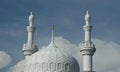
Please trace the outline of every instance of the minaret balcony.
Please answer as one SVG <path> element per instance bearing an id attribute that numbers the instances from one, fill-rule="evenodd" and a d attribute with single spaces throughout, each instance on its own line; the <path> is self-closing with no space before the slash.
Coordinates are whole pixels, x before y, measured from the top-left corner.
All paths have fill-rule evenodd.
<path id="1" fill-rule="evenodd" d="M 80 45 L 81 48 L 95 48 L 95 46 L 92 41 L 83 41 Z"/>
<path id="2" fill-rule="evenodd" d="M 24 55 L 29 55 L 34 53 L 38 51 L 38 47 L 34 44 L 24 44 L 23 47 L 22 51 L 24 52 Z"/>
<path id="3" fill-rule="evenodd" d="M 91 32 L 92 28 L 92 26 L 90 26 L 84 25 L 83 27 L 84 31 L 88 31 Z"/>
<path id="4" fill-rule="evenodd" d="M 92 55 L 93 57 L 93 55 L 96 50 L 95 45 L 90 41 L 83 41 L 80 46 L 81 50 L 80 48 L 80 52 L 82 52 L 82 55 Z"/>
<path id="5" fill-rule="evenodd" d="M 30 32 L 34 32 L 35 31 L 35 27 L 33 26 L 27 26 L 27 31 Z"/>

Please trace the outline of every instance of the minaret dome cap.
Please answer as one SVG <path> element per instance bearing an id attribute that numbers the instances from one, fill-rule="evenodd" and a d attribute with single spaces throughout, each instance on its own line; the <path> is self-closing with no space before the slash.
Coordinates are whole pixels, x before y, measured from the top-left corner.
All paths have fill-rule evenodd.
<path id="1" fill-rule="evenodd" d="M 29 22 L 33 22 L 34 20 L 33 12 L 31 11 L 29 18 Z"/>
<path id="2" fill-rule="evenodd" d="M 85 21 L 88 21 L 89 22 L 91 18 L 90 19 L 90 15 L 88 11 L 87 10 L 85 17 Z"/>

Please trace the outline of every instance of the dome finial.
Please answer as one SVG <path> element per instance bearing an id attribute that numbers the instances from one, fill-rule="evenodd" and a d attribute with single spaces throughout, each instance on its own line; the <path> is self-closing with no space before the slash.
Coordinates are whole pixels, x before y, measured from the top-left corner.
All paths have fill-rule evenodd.
<path id="1" fill-rule="evenodd" d="M 54 43 L 54 31 L 55 27 L 53 23 L 51 27 L 52 33 L 52 37 L 51 42 Z"/>
<path id="2" fill-rule="evenodd" d="M 33 21 L 34 23 L 34 18 L 32 10 L 30 13 L 29 20 L 30 25 L 32 25 Z"/>
<path id="3" fill-rule="evenodd" d="M 87 9 L 85 17 L 86 25 L 89 25 L 90 19 L 90 15 L 88 10 Z"/>

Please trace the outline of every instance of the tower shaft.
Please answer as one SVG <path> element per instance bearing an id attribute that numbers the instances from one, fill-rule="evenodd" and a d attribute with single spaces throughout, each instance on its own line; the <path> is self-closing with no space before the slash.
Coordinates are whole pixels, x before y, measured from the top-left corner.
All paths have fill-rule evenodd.
<path id="1" fill-rule="evenodd" d="M 84 55 L 83 58 L 83 67 L 84 69 L 82 70 L 87 71 L 92 71 L 92 56 L 86 55 Z"/>
<path id="2" fill-rule="evenodd" d="M 86 25 L 84 25 L 83 28 L 85 32 L 85 41 L 91 41 L 91 34 L 92 26 Z"/>
<path id="3" fill-rule="evenodd" d="M 35 27 L 33 26 L 27 26 L 28 38 L 27 44 L 28 43 L 29 44 L 33 44 L 34 36 Z"/>

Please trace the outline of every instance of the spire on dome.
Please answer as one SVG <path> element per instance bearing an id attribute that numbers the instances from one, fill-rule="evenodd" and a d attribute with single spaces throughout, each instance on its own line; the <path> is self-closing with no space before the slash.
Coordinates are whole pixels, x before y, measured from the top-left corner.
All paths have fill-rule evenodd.
<path id="1" fill-rule="evenodd" d="M 90 19 L 90 15 L 88 11 L 87 9 L 85 17 L 86 25 L 89 25 L 90 20 L 91 18 Z"/>
<path id="2" fill-rule="evenodd" d="M 55 26 L 53 25 L 51 26 L 52 34 L 51 42 L 54 43 L 54 32 Z"/>
<path id="3" fill-rule="evenodd" d="M 51 43 L 50 44 L 51 48 L 58 48 L 58 45 L 57 47 L 54 41 L 54 32 L 55 26 L 53 24 L 51 27 L 52 32 Z"/>

